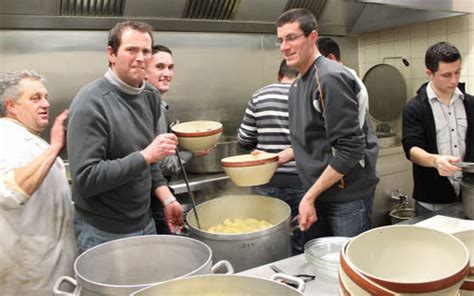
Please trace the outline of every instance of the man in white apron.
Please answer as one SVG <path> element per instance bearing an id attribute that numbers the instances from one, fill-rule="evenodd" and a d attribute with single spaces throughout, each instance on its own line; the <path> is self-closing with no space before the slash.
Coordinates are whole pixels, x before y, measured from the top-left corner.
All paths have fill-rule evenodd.
<path id="1" fill-rule="evenodd" d="M 65 143 L 64 121 L 67 117 L 67 111 L 62 112 L 56 119 L 51 129 L 50 145 L 39 136 L 48 124 L 49 116 L 49 108 L 48 93 L 43 84 L 43 77 L 32 71 L 21 70 L 7 73 L 0 78 L 0 137 L 2 141 L 0 150 L 0 295 L 51 295 L 55 281 L 62 275 L 73 275 L 73 264 L 76 253 L 76 247 L 72 222 L 73 210 L 69 185 L 66 177 L 64 163 L 58 156 Z"/>

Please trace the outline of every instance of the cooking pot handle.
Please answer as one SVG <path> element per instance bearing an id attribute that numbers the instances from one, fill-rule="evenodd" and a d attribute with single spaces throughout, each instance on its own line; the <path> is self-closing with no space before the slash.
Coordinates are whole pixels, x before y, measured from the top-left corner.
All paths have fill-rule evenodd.
<path id="1" fill-rule="evenodd" d="M 297 285 L 296 288 L 299 292 L 303 293 L 305 289 L 305 284 L 303 280 L 299 278 L 292 276 L 280 273 L 275 273 L 277 274 L 272 275 L 270 279 L 270 280 L 278 282 L 284 282 L 291 283 Z"/>
<path id="2" fill-rule="evenodd" d="M 73 295 L 74 296 L 78 294 L 74 293 L 65 292 L 61 290 L 60 291 L 60 286 L 61 286 L 63 282 L 67 282 L 73 286 L 74 286 L 74 291 L 76 291 L 77 285 L 77 281 L 74 279 L 68 276 L 61 276 L 55 283 L 53 289 L 53 295 L 58 296 L 69 296 Z"/>
<path id="3" fill-rule="evenodd" d="M 298 216 L 293 217 L 290 223 L 290 236 L 291 238 L 294 234 L 294 231 L 299 229 Z"/>
<path id="4" fill-rule="evenodd" d="M 223 267 L 225 267 L 226 271 L 225 275 L 226 274 L 234 274 L 234 269 L 230 262 L 226 260 L 222 260 L 218 262 L 212 267 L 212 272 L 214 273 Z"/>
<path id="5" fill-rule="evenodd" d="M 178 236 L 190 237 L 189 236 L 189 226 L 188 228 L 187 224 L 183 224 L 185 225 L 176 225 L 174 230 L 174 234 Z"/>

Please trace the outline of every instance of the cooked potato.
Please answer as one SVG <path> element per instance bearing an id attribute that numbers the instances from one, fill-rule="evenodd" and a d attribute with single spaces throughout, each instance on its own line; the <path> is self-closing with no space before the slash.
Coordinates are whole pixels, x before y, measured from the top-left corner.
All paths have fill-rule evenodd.
<path id="1" fill-rule="evenodd" d="M 232 219 L 226 218 L 223 223 L 213 226 L 208 229 L 208 232 L 216 233 L 231 234 L 247 233 L 252 232 L 271 227 L 274 225 L 265 220 L 260 220 L 253 218 L 238 218 Z"/>

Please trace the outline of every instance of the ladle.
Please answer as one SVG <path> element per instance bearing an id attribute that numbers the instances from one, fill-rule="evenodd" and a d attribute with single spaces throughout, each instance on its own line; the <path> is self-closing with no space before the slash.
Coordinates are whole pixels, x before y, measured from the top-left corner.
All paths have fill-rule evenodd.
<path id="1" fill-rule="evenodd" d="M 179 156 L 179 152 L 177 148 L 176 151 L 176 155 L 180 166 L 183 173 L 184 179 L 188 193 L 191 199 L 192 205 L 198 228 L 199 229 L 201 229 L 199 217 L 198 216 L 196 204 L 193 192 L 191 190 L 189 184 L 189 180 L 187 176 L 187 174 L 181 159 Z M 179 120 L 175 119 L 170 125 L 170 128 L 179 123 Z"/>
<path id="2" fill-rule="evenodd" d="M 187 176 L 186 171 L 182 162 L 181 158 L 180 158 L 178 153 L 178 149 L 176 149 L 176 153 L 181 169 L 183 173 L 184 179 L 188 193 L 191 199 L 192 203 L 193 210 L 195 215 L 196 221 L 199 230 L 200 228 L 201 230 L 200 222 L 197 211 L 197 209 L 193 192 L 191 190 L 189 185 L 189 181 Z"/>

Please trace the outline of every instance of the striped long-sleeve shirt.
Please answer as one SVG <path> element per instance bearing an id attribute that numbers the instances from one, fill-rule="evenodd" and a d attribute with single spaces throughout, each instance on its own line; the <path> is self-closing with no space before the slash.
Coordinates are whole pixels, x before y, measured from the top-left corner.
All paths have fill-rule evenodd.
<path id="1" fill-rule="evenodd" d="M 288 95 L 291 84 L 275 83 L 264 87 L 255 92 L 248 103 L 238 134 L 238 141 L 241 146 L 246 149 L 256 149 L 272 153 L 277 153 L 287 148 L 291 147 L 288 117 Z M 295 161 L 292 161 L 282 165 L 277 169 L 277 173 L 290 174 L 297 175 Z"/>

